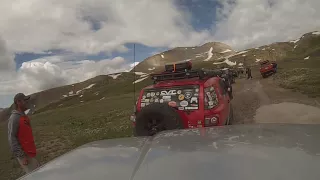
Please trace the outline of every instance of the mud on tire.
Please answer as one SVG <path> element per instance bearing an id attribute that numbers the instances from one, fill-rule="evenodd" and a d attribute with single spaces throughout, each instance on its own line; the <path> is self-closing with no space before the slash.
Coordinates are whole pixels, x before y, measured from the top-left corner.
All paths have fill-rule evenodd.
<path id="1" fill-rule="evenodd" d="M 136 125 L 134 131 L 135 136 L 152 136 L 161 131 L 168 130 L 178 129 L 182 129 L 183 128 L 183 124 L 182 120 L 177 112 L 173 108 L 166 104 L 155 103 L 145 107 L 137 114 L 136 121 Z"/>

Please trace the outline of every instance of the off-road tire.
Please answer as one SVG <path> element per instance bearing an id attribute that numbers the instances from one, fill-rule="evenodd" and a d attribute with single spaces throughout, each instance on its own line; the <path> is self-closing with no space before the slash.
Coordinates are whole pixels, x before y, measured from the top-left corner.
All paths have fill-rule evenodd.
<path id="1" fill-rule="evenodd" d="M 151 119 L 155 119 L 161 123 L 163 128 L 165 128 L 157 132 L 159 132 L 165 130 L 182 129 L 183 127 L 183 122 L 177 111 L 168 105 L 168 104 L 155 103 L 144 107 L 137 115 L 136 120 L 135 133 L 133 133 L 137 136 L 152 136 L 154 135 L 148 127 L 148 123 L 149 123 Z"/>
<path id="2" fill-rule="evenodd" d="M 266 78 L 266 74 L 262 74 L 262 77 L 265 78 Z"/>
<path id="3" fill-rule="evenodd" d="M 233 121 L 234 123 L 234 118 L 233 107 L 231 103 L 230 105 L 230 109 L 228 117 L 228 122 L 227 120 L 226 125 L 232 125 Z"/>

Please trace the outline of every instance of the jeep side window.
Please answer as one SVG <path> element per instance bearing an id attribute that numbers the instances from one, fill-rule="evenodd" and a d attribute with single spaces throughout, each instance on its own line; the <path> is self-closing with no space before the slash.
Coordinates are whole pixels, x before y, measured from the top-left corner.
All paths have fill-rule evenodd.
<path id="1" fill-rule="evenodd" d="M 223 95 L 227 94 L 226 93 L 226 87 L 227 89 L 225 82 L 224 81 L 220 79 L 219 82 L 219 87 L 222 94 Z"/>
<path id="2" fill-rule="evenodd" d="M 205 108 L 206 110 L 211 109 L 217 106 L 219 103 L 218 99 L 217 94 L 214 87 L 212 86 L 208 87 L 204 89 L 204 94 L 205 100 L 204 98 L 205 104 Z"/>

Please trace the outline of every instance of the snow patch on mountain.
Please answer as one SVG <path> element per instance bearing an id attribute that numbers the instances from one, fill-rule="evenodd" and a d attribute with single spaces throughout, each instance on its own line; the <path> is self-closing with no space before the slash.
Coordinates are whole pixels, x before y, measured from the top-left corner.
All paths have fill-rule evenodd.
<path id="1" fill-rule="evenodd" d="M 208 61 L 212 58 L 213 54 L 212 52 L 213 48 L 211 47 L 208 52 L 208 57 L 203 61 Z"/>
<path id="2" fill-rule="evenodd" d="M 320 35 L 320 32 L 316 31 L 316 32 L 311 33 L 314 35 Z"/>
<path id="3" fill-rule="evenodd" d="M 307 57 L 305 57 L 304 60 L 307 60 L 311 57 L 309 56 Z"/>
<path id="4" fill-rule="evenodd" d="M 231 52 L 233 50 L 227 49 L 226 50 L 219 53 L 224 53 Z"/>
<path id="5" fill-rule="evenodd" d="M 118 79 L 116 78 L 122 74 L 120 73 L 121 74 L 116 74 L 108 75 L 108 76 L 113 78 L 114 79 Z"/>
<path id="6" fill-rule="evenodd" d="M 238 55 L 243 54 L 249 51 L 241 51 L 237 53 L 234 55 Z"/>
<path id="7" fill-rule="evenodd" d="M 148 68 L 149 71 L 155 70 L 155 67 L 151 67 L 153 68 Z"/>
<path id="8" fill-rule="evenodd" d="M 136 75 L 144 75 L 148 73 L 139 72 L 135 72 Z"/>
<path id="9" fill-rule="evenodd" d="M 296 42 L 300 41 L 301 38 L 298 38 L 298 39 L 290 41 L 292 43 L 298 43 Z"/>
<path id="10" fill-rule="evenodd" d="M 228 59 L 226 59 L 225 62 L 227 64 L 230 66 L 234 66 L 238 63 L 234 62 L 233 62 Z"/>
<path id="11" fill-rule="evenodd" d="M 140 82 L 148 78 L 149 77 L 146 77 L 139 79 L 133 82 L 133 84 L 135 84 Z"/>
<path id="12" fill-rule="evenodd" d="M 88 86 L 83 89 L 90 89 L 94 86 L 96 85 L 94 84 L 92 84 Z"/>

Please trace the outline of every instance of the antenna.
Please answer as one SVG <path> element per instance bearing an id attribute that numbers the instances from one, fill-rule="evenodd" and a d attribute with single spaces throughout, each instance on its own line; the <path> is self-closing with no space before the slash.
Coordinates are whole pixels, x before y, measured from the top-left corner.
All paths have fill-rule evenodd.
<path id="1" fill-rule="evenodd" d="M 133 70 L 133 78 L 134 76 L 133 91 L 134 94 L 133 97 L 134 95 L 133 99 L 134 103 L 133 101 L 134 105 L 134 108 L 136 106 L 136 102 L 135 98 L 137 97 L 135 97 L 136 93 L 135 95 L 136 88 L 136 84 L 135 86 L 136 82 L 135 84 L 136 78 L 136 74 L 135 67 L 136 63 L 135 54 L 135 42 L 133 45 L 133 62 L 134 60 L 133 67 L 134 65 Z"/>

